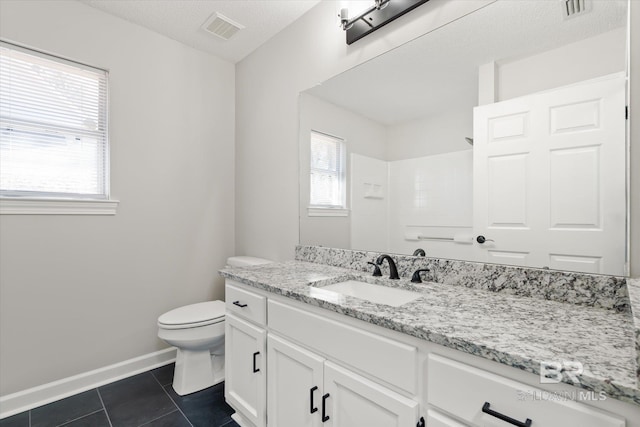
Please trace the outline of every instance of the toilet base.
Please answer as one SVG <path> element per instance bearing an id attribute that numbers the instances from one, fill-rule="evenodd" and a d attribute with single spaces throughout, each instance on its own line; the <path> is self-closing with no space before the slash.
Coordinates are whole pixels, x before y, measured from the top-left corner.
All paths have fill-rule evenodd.
<path id="1" fill-rule="evenodd" d="M 175 365 L 173 384 L 173 388 L 176 393 L 181 396 L 196 392 L 212 386 L 221 382 L 224 380 L 224 364 L 223 360 L 224 356 L 211 355 L 208 350 L 195 351 L 182 349 L 178 348 Z"/>

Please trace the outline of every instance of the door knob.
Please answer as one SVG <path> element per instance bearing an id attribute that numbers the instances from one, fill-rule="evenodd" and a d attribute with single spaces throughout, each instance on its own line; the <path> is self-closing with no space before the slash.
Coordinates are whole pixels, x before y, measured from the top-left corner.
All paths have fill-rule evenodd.
<path id="1" fill-rule="evenodd" d="M 485 238 L 486 237 L 482 235 L 478 235 L 480 236 L 477 236 L 476 240 L 479 244 L 483 244 L 486 242 L 494 242 L 494 240 Z"/>

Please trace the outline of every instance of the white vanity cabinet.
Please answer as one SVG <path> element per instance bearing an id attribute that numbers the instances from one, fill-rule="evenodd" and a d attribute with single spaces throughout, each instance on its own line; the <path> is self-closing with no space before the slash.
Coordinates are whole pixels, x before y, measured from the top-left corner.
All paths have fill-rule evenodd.
<path id="1" fill-rule="evenodd" d="M 269 425 L 281 427 L 402 427 L 415 425 L 418 419 L 418 403 L 386 388 L 330 361 L 316 354 L 275 335 L 269 334 L 268 341 L 268 415 Z"/>
<path id="2" fill-rule="evenodd" d="M 418 421 L 419 404 L 414 400 L 402 396 L 385 387 L 358 375 L 349 370 L 330 362 L 325 362 L 324 385 L 324 393 L 327 417 L 326 427 L 395 427 L 414 426 Z"/>
<path id="3" fill-rule="evenodd" d="M 511 425 L 530 426 L 595 427 L 625 427 L 625 420 L 576 402 L 569 399 L 550 398 L 542 399 L 543 391 L 490 372 L 431 353 L 428 358 L 427 391 L 429 404 L 462 420 L 469 426 L 507 426 Z M 591 391 L 576 391 L 590 397 Z M 449 424 L 455 426 L 459 424 Z"/>
<path id="4" fill-rule="evenodd" d="M 433 409 L 428 409 L 426 419 L 426 426 L 431 427 L 468 427 L 462 424 L 439 412 Z"/>
<path id="5" fill-rule="evenodd" d="M 417 348 L 306 311 L 249 289 L 234 281 L 227 279 L 226 292 L 225 399 L 236 412 L 232 417 L 243 427 L 411 427 L 419 422 L 419 402 L 417 398 Z"/>
<path id="6" fill-rule="evenodd" d="M 265 297 L 240 289 L 227 283 L 226 289 L 225 346 L 225 399 L 236 412 L 233 417 L 242 427 L 266 427 L 266 349 L 267 333 L 265 329 Z"/>
<path id="7" fill-rule="evenodd" d="M 317 355 L 270 333 L 268 339 L 267 361 L 268 379 L 268 412 L 270 425 L 281 426 L 317 427 L 322 425 L 322 414 L 321 410 L 323 391 L 324 359 Z"/>
<path id="8" fill-rule="evenodd" d="M 587 391 L 564 384 L 554 389 L 583 395 L 565 400 L 527 398 L 541 391 L 538 378 L 518 370 L 329 311 L 227 280 L 226 369 L 225 397 L 236 412 L 233 417 L 242 427 L 414 427 L 508 427 L 514 425 L 526 426 L 529 418 L 531 427 L 640 427 L 640 411 L 637 406 L 610 399 L 602 402 L 580 402 Z"/>

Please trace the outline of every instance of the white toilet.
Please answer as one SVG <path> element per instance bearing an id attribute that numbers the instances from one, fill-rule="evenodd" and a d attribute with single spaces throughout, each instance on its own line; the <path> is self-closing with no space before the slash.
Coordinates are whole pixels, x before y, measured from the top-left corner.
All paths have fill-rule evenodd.
<path id="1" fill-rule="evenodd" d="M 210 301 L 184 306 L 170 311 L 158 317 L 158 337 L 177 348 L 177 353 L 173 383 L 173 387 L 178 395 L 186 395 L 206 388 L 219 383 L 224 380 L 224 335 L 225 303 L 221 301 Z M 240 256 L 228 258 L 227 262 L 228 266 L 237 267 L 270 263 L 271 261 L 254 257 Z"/>

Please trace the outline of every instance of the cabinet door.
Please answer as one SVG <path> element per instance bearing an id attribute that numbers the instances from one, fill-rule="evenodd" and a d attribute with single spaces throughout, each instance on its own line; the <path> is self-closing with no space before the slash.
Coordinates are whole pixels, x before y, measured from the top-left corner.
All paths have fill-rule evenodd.
<path id="1" fill-rule="evenodd" d="M 258 427 L 265 427 L 266 392 L 265 353 L 266 334 L 265 330 L 239 319 L 228 313 L 225 320 L 225 399 L 240 415 Z"/>
<path id="2" fill-rule="evenodd" d="M 324 359 L 285 340 L 270 334 L 268 338 L 267 363 L 268 387 L 268 413 L 269 425 L 280 427 L 318 427 L 322 425 L 321 412 L 323 369 Z"/>
<path id="3" fill-rule="evenodd" d="M 325 362 L 324 380 L 325 392 L 321 405 L 320 412 L 324 410 L 329 418 L 325 421 L 325 426 L 338 427 L 403 427 L 416 425 L 419 419 L 418 412 L 418 403 L 334 364 L 330 362 Z"/>
<path id="4" fill-rule="evenodd" d="M 427 413 L 426 425 L 430 427 L 465 427 L 465 425 L 458 422 L 436 411 L 429 409 Z"/>

